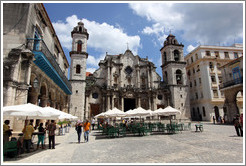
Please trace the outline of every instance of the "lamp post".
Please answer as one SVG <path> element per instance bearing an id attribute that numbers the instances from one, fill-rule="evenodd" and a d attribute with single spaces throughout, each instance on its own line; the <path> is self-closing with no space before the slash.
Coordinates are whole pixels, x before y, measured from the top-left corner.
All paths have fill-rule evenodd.
<path id="1" fill-rule="evenodd" d="M 39 82 L 37 78 L 35 78 L 33 82 L 33 87 L 36 89 L 38 89 L 39 85 Z"/>

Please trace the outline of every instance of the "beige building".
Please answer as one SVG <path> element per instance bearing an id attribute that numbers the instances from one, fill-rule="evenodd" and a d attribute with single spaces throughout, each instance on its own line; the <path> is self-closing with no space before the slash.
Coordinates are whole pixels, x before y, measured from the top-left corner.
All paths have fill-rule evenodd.
<path id="1" fill-rule="evenodd" d="M 224 94 L 225 98 L 224 109 L 224 113 L 227 118 L 228 122 L 232 122 L 234 116 L 238 114 L 244 113 L 243 108 L 243 56 L 240 57 L 222 66 L 220 69 L 222 73 L 222 82 L 220 85 L 220 90 L 225 93 Z"/>
<path id="2" fill-rule="evenodd" d="M 243 55 L 243 49 L 242 44 L 235 44 L 232 46 L 211 46 L 201 45 L 196 48 L 192 51 L 184 58 L 187 63 L 186 70 L 187 70 L 187 74 L 190 90 L 191 116 L 192 120 L 201 120 L 212 121 L 213 116 L 215 116 L 217 120 L 220 115 L 223 118 L 225 114 L 224 107 L 225 96 L 223 91 L 220 90 L 219 85 L 222 81 L 222 75 L 220 67 L 229 62 Z"/>
<path id="3" fill-rule="evenodd" d="M 66 112 L 68 112 L 69 95 L 71 94 L 71 84 L 68 82 L 67 77 L 69 64 L 47 13 L 42 3 L 33 4 L 27 3 L 4 3 L 3 6 L 3 106 L 31 103 L 42 106 L 50 106 Z M 17 119 L 11 118 L 11 127 L 15 130 L 20 130 L 24 125 L 18 125 L 24 122 L 15 120 Z"/>

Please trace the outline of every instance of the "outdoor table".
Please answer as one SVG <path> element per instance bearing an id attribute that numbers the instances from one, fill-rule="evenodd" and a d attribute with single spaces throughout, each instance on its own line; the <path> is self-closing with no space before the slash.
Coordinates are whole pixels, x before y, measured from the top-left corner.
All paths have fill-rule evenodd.
<path id="1" fill-rule="evenodd" d="M 196 133 L 198 130 L 199 129 L 202 133 L 203 129 L 203 124 L 199 123 L 200 124 L 195 124 L 196 128 Z"/>

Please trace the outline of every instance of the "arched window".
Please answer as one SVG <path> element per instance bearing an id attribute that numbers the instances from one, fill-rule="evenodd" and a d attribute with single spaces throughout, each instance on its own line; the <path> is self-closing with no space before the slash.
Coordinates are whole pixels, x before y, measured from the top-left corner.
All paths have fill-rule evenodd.
<path id="1" fill-rule="evenodd" d="M 81 70 L 81 66 L 80 65 L 76 65 L 76 74 L 80 74 Z"/>
<path id="2" fill-rule="evenodd" d="M 79 32 L 82 32 L 82 27 L 79 27 Z"/>
<path id="3" fill-rule="evenodd" d="M 180 70 L 176 70 L 176 78 L 177 84 L 182 84 L 182 71 Z"/>
<path id="4" fill-rule="evenodd" d="M 174 59 L 175 61 L 179 61 L 179 51 L 178 50 L 174 50 Z"/>
<path id="5" fill-rule="evenodd" d="M 165 72 L 165 80 L 167 84 L 168 82 L 168 75 L 166 71 Z"/>
<path id="6" fill-rule="evenodd" d="M 167 61 L 166 52 L 164 52 L 164 63 Z"/>
<path id="7" fill-rule="evenodd" d="M 80 52 L 82 51 L 82 41 L 80 39 L 77 44 L 77 51 Z"/>

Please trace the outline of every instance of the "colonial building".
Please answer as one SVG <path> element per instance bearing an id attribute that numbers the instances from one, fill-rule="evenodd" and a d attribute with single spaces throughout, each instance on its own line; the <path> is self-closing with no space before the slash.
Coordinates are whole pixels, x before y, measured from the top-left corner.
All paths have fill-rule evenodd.
<path id="1" fill-rule="evenodd" d="M 71 60 L 71 77 L 70 81 L 72 85 L 71 106 L 71 113 L 82 118 L 90 118 L 102 112 L 104 112 L 115 107 L 123 111 L 127 111 L 139 107 L 146 109 L 155 110 L 161 107 L 164 108 L 169 105 L 170 105 L 182 111 L 181 118 L 189 118 L 190 116 L 189 111 L 188 88 L 186 84 L 185 67 L 186 62 L 184 61 L 183 52 L 183 44 L 179 45 L 174 36 L 170 34 L 161 51 L 162 55 L 165 51 L 168 60 L 163 61 L 163 73 L 167 72 L 171 75 L 165 76 L 165 81 L 162 81 L 161 77 L 157 74 L 155 65 L 146 58 L 141 58 L 137 55 L 134 55 L 128 48 L 123 54 L 113 55 L 106 54 L 105 58 L 99 62 L 99 68 L 92 74 L 86 77 L 86 72 L 85 68 L 87 55 L 86 50 L 86 46 L 88 35 L 83 23 L 79 22 L 72 32 L 72 36 L 73 40 L 72 45 L 72 51 L 70 52 Z M 175 43 L 170 42 L 170 40 L 175 40 Z M 175 59 L 176 55 L 179 59 Z"/>
<path id="2" fill-rule="evenodd" d="M 71 85 L 68 81 L 67 77 L 69 64 L 47 13 L 42 3 L 31 4 L 33 3 L 4 3 L 3 6 L 3 106 L 14 105 L 29 103 L 35 104 L 43 107 L 46 106 L 50 106 L 68 113 L 69 96 L 71 93 Z M 23 125 L 19 125 L 21 122 L 11 118 L 11 128 L 18 130 L 22 129 Z"/>
<path id="3" fill-rule="evenodd" d="M 244 112 L 243 109 L 243 56 L 240 57 L 220 67 L 220 69 L 222 73 L 222 82 L 220 85 L 220 91 L 224 92 L 225 100 L 223 107 L 224 109 L 224 114 L 228 122 L 232 122 L 233 121 L 233 117 Z"/>
<path id="4" fill-rule="evenodd" d="M 211 46 L 201 45 L 192 51 L 184 58 L 187 63 L 186 70 L 187 70 L 188 80 L 190 88 L 190 92 L 191 114 L 192 120 L 201 120 L 212 121 L 213 116 L 215 116 L 217 120 L 220 115 L 223 118 L 226 114 L 226 110 L 224 110 L 224 103 L 225 99 L 224 92 L 220 90 L 219 85 L 222 81 L 222 76 L 220 67 L 229 62 L 243 55 L 243 48 L 241 44 L 236 44 L 232 46 Z"/>

